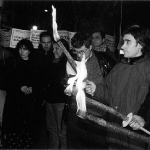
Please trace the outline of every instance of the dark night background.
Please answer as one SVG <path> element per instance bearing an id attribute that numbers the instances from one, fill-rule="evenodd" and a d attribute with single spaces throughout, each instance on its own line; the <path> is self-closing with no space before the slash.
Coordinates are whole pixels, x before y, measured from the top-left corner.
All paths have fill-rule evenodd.
<path id="1" fill-rule="evenodd" d="M 128 26 L 132 24 L 141 24 L 147 27 L 150 27 L 150 20 L 149 16 L 150 12 L 150 1 L 100 1 L 62 1 L 54 0 L 56 1 L 48 0 L 4 0 L 3 14 L 8 17 L 3 17 L 2 28 L 6 24 L 11 27 L 20 29 L 29 30 L 31 29 L 33 25 L 37 25 L 39 30 L 44 30 L 42 29 L 51 30 L 52 28 L 52 4 L 56 8 L 57 18 L 58 30 L 68 30 L 74 32 L 81 30 L 85 30 L 90 31 L 96 28 L 100 28 L 105 29 L 106 33 L 110 35 L 114 35 L 119 38 L 120 30 L 120 26 L 122 31 Z M 48 12 L 43 11 L 47 8 Z"/>

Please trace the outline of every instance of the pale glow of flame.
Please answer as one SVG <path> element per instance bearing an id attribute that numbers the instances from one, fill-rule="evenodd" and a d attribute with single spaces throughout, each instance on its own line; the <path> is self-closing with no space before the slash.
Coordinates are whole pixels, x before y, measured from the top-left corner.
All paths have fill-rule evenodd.
<path id="1" fill-rule="evenodd" d="M 57 42 L 60 38 L 60 37 L 57 30 L 56 16 L 56 10 L 52 4 L 52 11 L 53 25 L 53 36 L 55 41 Z"/>
<path id="2" fill-rule="evenodd" d="M 76 80 L 77 95 L 76 93 L 77 110 L 77 113 L 79 109 L 80 110 L 86 112 L 86 98 L 84 89 L 85 87 L 85 82 L 83 82 L 85 78 L 86 80 L 87 75 L 87 71 L 85 63 L 85 54 L 84 54 L 82 59 L 80 63 L 77 63 L 77 72 L 76 76 L 75 76 L 71 78 L 69 78 L 68 83 L 69 84 L 66 89 L 66 90 L 71 91 L 72 91 L 73 87 L 73 86 Z"/>
<path id="3" fill-rule="evenodd" d="M 70 93 L 72 92 L 74 84 L 78 77 L 77 78 L 77 74 L 76 76 L 69 78 L 68 83 L 69 85 L 66 87 L 65 92 L 69 94 L 66 94 L 71 96 Z"/>
<path id="4" fill-rule="evenodd" d="M 83 82 L 85 78 L 86 80 L 87 75 L 87 71 L 85 63 L 85 56 L 84 54 L 81 62 L 79 66 L 78 64 L 77 70 L 78 80 L 77 78 L 76 86 L 78 91 L 76 96 L 77 106 L 77 113 L 78 111 L 79 110 L 86 112 L 86 98 L 84 89 L 85 87 L 85 82 Z"/>

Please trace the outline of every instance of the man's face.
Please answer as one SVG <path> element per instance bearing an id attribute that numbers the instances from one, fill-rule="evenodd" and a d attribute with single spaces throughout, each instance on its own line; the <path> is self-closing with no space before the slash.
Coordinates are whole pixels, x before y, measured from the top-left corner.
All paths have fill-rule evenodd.
<path id="1" fill-rule="evenodd" d="M 84 53 L 85 55 L 85 59 L 86 59 L 90 56 L 91 52 L 91 46 L 90 48 L 86 48 L 85 45 L 80 48 L 74 48 L 73 53 L 77 55 L 77 60 L 80 61 L 82 60 L 83 56 Z"/>
<path id="2" fill-rule="evenodd" d="M 102 39 L 102 37 L 100 33 L 101 32 L 96 32 L 92 34 L 92 46 L 97 47 L 101 46 L 103 43 L 105 39 Z"/>
<path id="3" fill-rule="evenodd" d="M 50 50 L 52 44 L 51 39 L 51 37 L 50 36 L 46 36 L 41 38 L 41 43 L 40 41 L 41 45 L 46 52 Z"/>
<path id="4" fill-rule="evenodd" d="M 124 57 L 128 58 L 137 57 L 142 55 L 141 48 L 142 50 L 142 46 L 138 43 L 136 41 L 134 37 L 130 34 L 125 34 L 123 38 L 124 43 L 121 48 L 124 52 Z"/>

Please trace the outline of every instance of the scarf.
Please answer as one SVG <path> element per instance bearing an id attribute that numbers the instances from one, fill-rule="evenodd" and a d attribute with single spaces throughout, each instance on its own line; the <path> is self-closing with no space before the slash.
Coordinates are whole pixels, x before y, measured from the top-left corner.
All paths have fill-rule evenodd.
<path id="1" fill-rule="evenodd" d="M 106 52 L 106 43 L 104 43 L 98 47 L 94 47 L 93 45 L 93 50 L 97 51 L 101 52 L 99 51 L 104 52 Z"/>

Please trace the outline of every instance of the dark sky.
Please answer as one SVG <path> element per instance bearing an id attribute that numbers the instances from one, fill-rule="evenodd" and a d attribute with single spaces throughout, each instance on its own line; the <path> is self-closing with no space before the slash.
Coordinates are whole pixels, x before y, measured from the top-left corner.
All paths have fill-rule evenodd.
<path id="1" fill-rule="evenodd" d="M 113 29 L 116 28 L 119 30 L 120 23 L 122 17 L 122 31 L 127 26 L 131 24 L 141 24 L 150 27 L 150 16 L 149 18 L 150 10 L 150 1 L 65 1 L 37 0 L 5 0 L 4 7 L 4 11 L 10 11 L 9 17 L 9 21 L 12 27 L 15 28 L 26 29 L 30 29 L 32 25 L 37 24 L 40 30 L 46 29 L 51 27 L 51 7 L 53 4 L 57 11 L 57 22 L 60 30 L 68 30 L 72 31 L 80 29 L 81 24 L 85 24 L 85 28 L 89 27 L 93 27 L 94 21 L 102 23 L 109 31 L 114 32 Z M 44 9 L 49 9 L 48 13 L 44 12 Z M 121 4 L 122 6 L 122 14 L 121 11 Z M 75 27 L 76 24 L 76 29 Z"/>
<path id="2" fill-rule="evenodd" d="M 126 25 L 127 24 L 135 23 L 150 27 L 150 17 L 149 19 L 150 11 L 150 1 L 146 1 L 142 0 L 144 1 L 124 1 L 123 4 L 123 11 L 122 9 L 123 15 L 122 17 L 123 23 L 124 24 Z"/>

